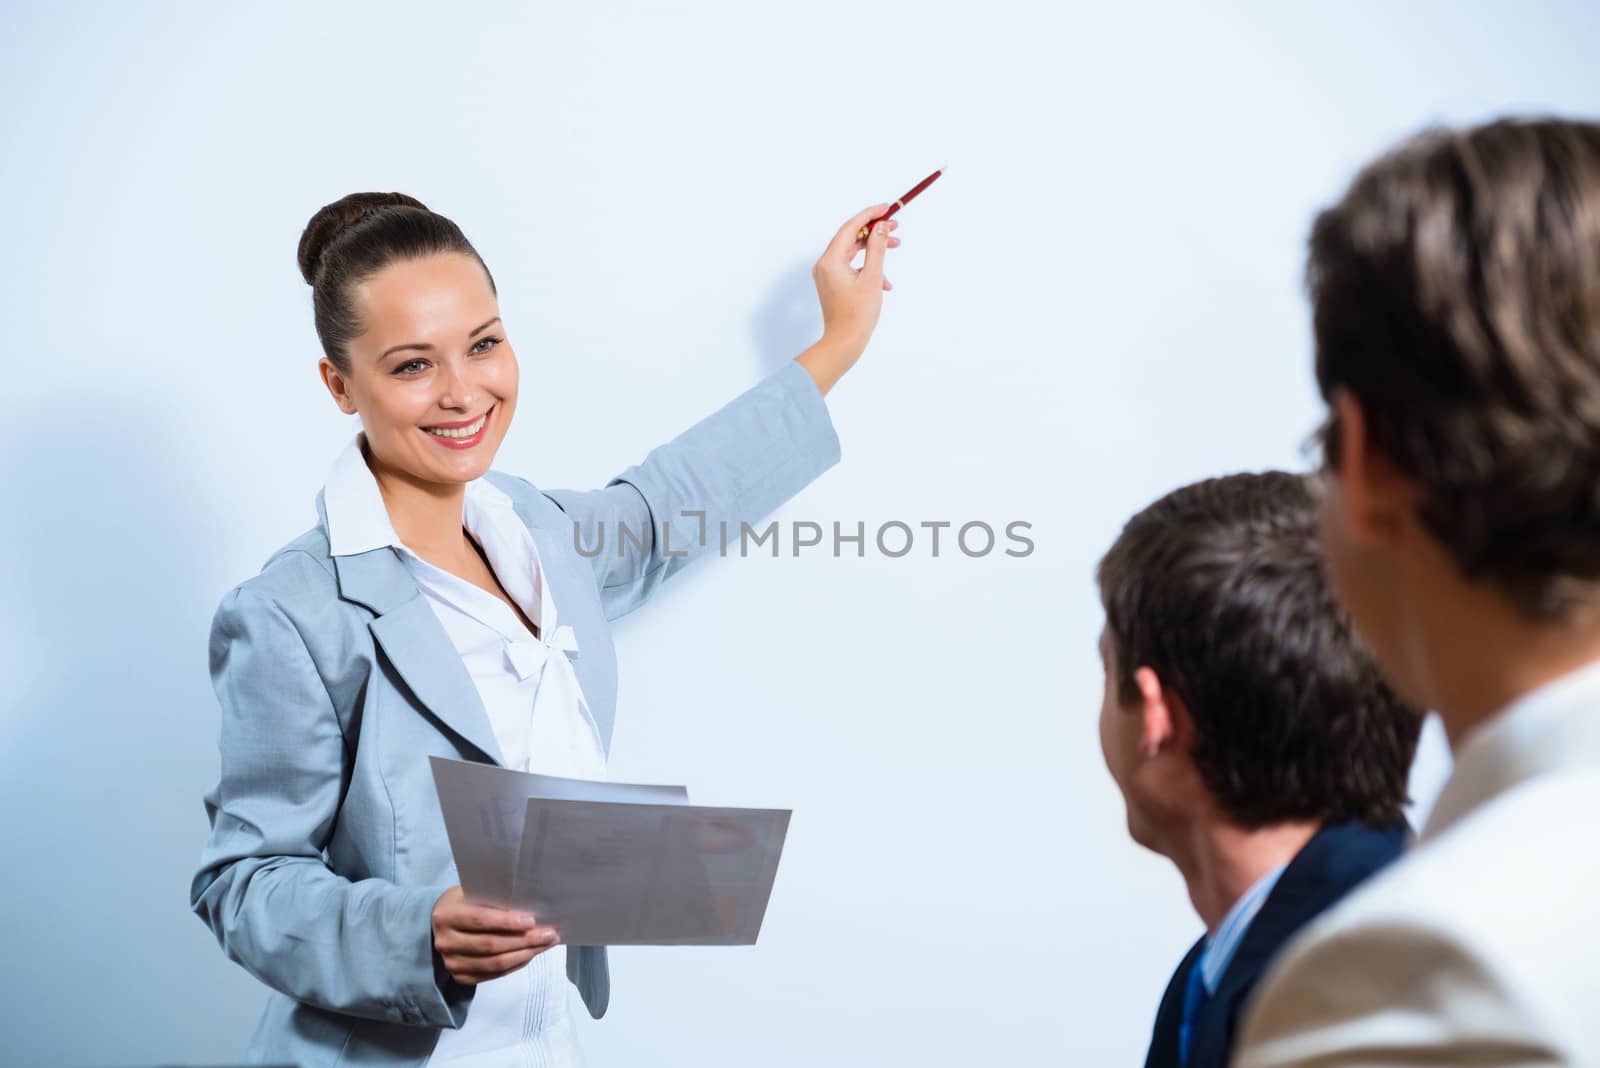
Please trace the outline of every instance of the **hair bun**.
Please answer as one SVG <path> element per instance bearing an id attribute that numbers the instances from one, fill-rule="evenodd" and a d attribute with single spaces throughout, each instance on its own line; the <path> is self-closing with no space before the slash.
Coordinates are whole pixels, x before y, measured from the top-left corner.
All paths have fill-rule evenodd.
<path id="1" fill-rule="evenodd" d="M 422 202 L 406 194 L 395 192 L 362 192 L 347 195 L 320 208 L 312 217 L 302 233 L 298 248 L 298 264 L 307 284 L 315 285 L 315 280 L 324 252 L 340 234 L 382 208 L 396 206 L 407 206 L 428 210 Z"/>

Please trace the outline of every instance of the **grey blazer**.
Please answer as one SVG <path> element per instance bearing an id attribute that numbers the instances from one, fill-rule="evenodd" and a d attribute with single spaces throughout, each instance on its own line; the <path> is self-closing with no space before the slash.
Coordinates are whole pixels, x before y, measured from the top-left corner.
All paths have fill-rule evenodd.
<path id="1" fill-rule="evenodd" d="M 225 593 L 211 621 L 210 672 L 221 710 L 219 779 L 203 798 L 211 830 L 189 893 L 191 907 L 211 929 L 226 954 L 272 989 L 246 1052 L 254 1062 L 290 1062 L 309 1068 L 339 1065 L 421 1065 L 428 1059 L 441 1028 L 462 1026 L 476 988 L 453 981 L 432 945 L 431 910 L 438 897 L 457 881 L 429 767 L 429 755 L 502 763 L 494 735 L 471 678 L 419 588 L 392 548 L 332 558 L 322 492 L 317 493 L 318 525 L 273 553 L 258 573 Z M 609 753 L 616 708 L 616 664 L 608 622 L 636 608 L 689 561 L 720 546 L 719 521 L 737 538 L 740 524 L 764 517 L 839 460 L 839 444 L 825 404 L 808 371 L 793 361 L 595 491 L 541 491 L 524 479 L 490 469 L 484 477 L 510 494 L 539 549 L 553 595 L 578 638 L 576 672 Z M 610 994 L 605 948 L 568 947 L 568 972 L 594 1018 L 603 1015 Z"/>

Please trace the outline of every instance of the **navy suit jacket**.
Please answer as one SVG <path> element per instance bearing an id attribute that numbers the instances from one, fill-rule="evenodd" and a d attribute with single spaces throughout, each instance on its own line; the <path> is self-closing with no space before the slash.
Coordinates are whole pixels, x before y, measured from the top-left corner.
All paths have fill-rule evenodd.
<path id="1" fill-rule="evenodd" d="M 1197 964 L 1204 942 L 1204 937 L 1189 950 L 1167 987 L 1156 1018 L 1145 1068 L 1227 1068 L 1238 1020 L 1258 978 L 1279 949 L 1301 928 L 1368 877 L 1399 856 L 1411 832 L 1402 821 L 1379 829 L 1351 822 L 1325 827 L 1312 837 L 1287 866 L 1249 927 L 1196 1021 L 1187 1062 L 1180 1060 L 1178 1038 L 1188 974 Z"/>

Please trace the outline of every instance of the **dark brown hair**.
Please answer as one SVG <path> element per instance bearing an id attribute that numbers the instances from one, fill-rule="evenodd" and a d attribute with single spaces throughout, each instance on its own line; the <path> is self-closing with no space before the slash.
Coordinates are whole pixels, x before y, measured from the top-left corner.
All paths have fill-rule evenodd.
<path id="1" fill-rule="evenodd" d="M 326 355 L 342 374 L 351 373 L 347 344 L 366 330 L 355 310 L 350 290 L 391 263 L 448 252 L 468 253 L 482 266 L 492 291 L 497 292 L 493 278 L 483 261 L 455 222 L 428 209 L 421 201 L 402 193 L 352 193 L 317 210 L 303 231 L 297 251 L 301 274 L 313 288 L 314 325 Z"/>
<path id="2" fill-rule="evenodd" d="M 1096 570 L 1108 637 L 1116 662 L 1119 702 L 1126 706 L 1139 700 L 1135 671 L 1146 666 L 1183 701 L 1196 728 L 1192 757 L 1205 785 L 1231 820 L 1248 829 L 1297 820 L 1383 824 L 1400 820 L 1423 716 L 1393 693 L 1335 600 L 1323 569 L 1319 548 L 1316 482 L 1305 476 L 1267 471 L 1205 480 L 1168 493 L 1130 519 Z"/>
<path id="3" fill-rule="evenodd" d="M 1464 130 L 1436 129 L 1415 136 L 1362 170 L 1340 202 L 1318 215 L 1310 237 L 1307 283 L 1313 306 L 1317 379 L 1325 400 L 1344 388 L 1359 402 L 1373 445 L 1420 485 L 1424 498 L 1418 516 L 1469 579 L 1493 582 L 1531 619 L 1557 618 L 1594 596 L 1600 580 L 1600 124 L 1549 119 L 1507 119 Z M 1331 417 L 1321 431 L 1325 463 L 1336 464 L 1340 430 Z"/>

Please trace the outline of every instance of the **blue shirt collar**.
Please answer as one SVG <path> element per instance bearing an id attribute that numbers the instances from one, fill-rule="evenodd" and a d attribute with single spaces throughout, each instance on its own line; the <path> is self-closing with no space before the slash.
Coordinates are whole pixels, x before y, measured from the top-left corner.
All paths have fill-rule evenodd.
<path id="1" fill-rule="evenodd" d="M 1262 876 L 1234 903 L 1213 934 L 1208 936 L 1197 965 L 1208 994 L 1214 994 L 1218 983 L 1239 946 L 1251 923 L 1262 907 L 1288 864 L 1287 860 Z"/>

